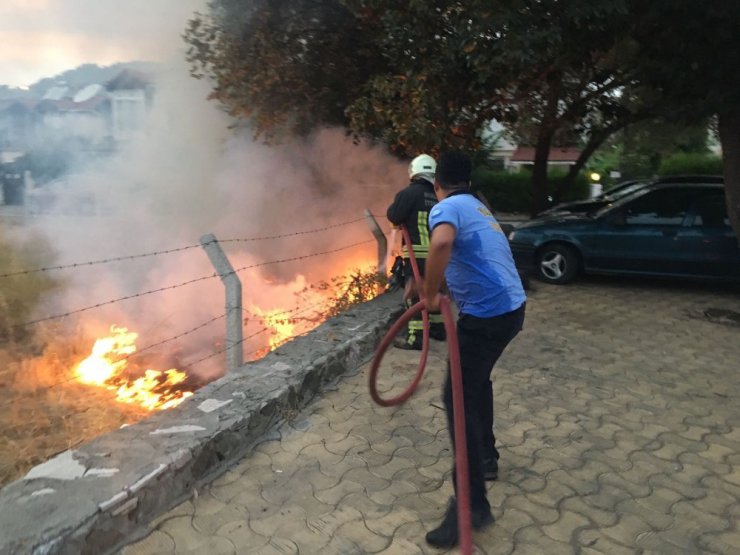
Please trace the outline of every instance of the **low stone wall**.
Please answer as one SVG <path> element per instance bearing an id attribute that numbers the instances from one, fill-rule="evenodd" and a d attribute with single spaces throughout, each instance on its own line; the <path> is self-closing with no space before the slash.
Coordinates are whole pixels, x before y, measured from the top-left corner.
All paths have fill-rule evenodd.
<path id="1" fill-rule="evenodd" d="M 383 295 L 329 320 L 305 336 L 295 339 L 262 359 L 207 385 L 182 405 L 156 414 L 144 421 L 112 432 L 35 467 L 23 478 L 0 490 L 0 554 L 103 554 L 113 552 L 138 533 L 155 517 L 187 498 L 195 487 L 212 480 L 245 455 L 269 428 L 289 414 L 303 407 L 324 385 L 346 371 L 358 367 L 368 360 L 379 340 L 401 311 L 400 293 Z"/>

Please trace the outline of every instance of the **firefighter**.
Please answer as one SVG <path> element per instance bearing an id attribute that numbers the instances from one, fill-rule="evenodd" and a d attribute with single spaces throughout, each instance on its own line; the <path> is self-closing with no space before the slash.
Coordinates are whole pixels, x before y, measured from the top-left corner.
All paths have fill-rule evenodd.
<path id="1" fill-rule="evenodd" d="M 411 161 L 408 168 L 410 183 L 397 194 L 393 202 L 387 209 L 387 217 L 394 226 L 405 226 L 408 231 L 421 276 L 424 276 L 426 259 L 428 254 L 430 237 L 428 223 L 429 210 L 437 203 L 434 188 L 436 161 L 427 154 L 420 154 Z M 403 267 L 404 277 L 404 302 L 408 308 L 419 301 L 418 285 L 415 281 L 408 253 L 408 247 L 404 242 L 402 252 L 404 263 Z M 422 346 L 423 322 L 420 314 L 409 322 L 405 337 L 398 337 L 394 343 L 400 349 L 421 350 Z M 446 336 L 442 317 L 439 312 L 430 313 L 430 337 L 444 342 Z"/>

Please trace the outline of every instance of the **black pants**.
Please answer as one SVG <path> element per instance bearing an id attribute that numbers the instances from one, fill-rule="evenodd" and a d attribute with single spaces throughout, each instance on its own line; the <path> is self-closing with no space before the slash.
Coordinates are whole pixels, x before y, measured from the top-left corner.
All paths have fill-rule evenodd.
<path id="1" fill-rule="evenodd" d="M 471 509 L 476 510 L 486 510 L 490 508 L 486 495 L 486 488 L 483 469 L 483 460 L 491 458 L 498 458 L 493 431 L 493 385 L 491 379 L 491 373 L 494 365 L 505 349 L 523 327 L 525 308 L 524 303 L 520 308 L 499 316 L 488 318 L 479 318 L 468 315 L 461 314 L 457 326 L 463 384 L 463 389 L 471 500 Z M 449 365 L 443 396 L 452 442 L 455 446 L 451 378 Z M 453 481 L 455 478 L 455 469 L 453 463 Z"/>

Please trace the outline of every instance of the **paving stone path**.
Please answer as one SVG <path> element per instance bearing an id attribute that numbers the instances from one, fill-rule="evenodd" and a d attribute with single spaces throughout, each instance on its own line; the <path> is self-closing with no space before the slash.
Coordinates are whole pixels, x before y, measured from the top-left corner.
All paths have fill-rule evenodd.
<path id="1" fill-rule="evenodd" d="M 502 456 L 499 480 L 488 487 L 496 524 L 473 536 L 478 554 L 529 554 L 740 553 L 740 327 L 715 323 L 700 317 L 708 307 L 740 311 L 740 291 L 736 288 L 592 278 L 564 287 L 537 284 L 529 299 L 525 328 L 495 368 L 496 430 Z M 150 535 L 122 550 L 122 555 L 184 554 L 329 555 L 442 553 L 424 544 L 424 533 L 437 524 L 451 492 L 451 453 L 440 396 L 447 346 L 434 342 L 425 378 L 413 398 L 403 406 L 391 409 L 374 406 L 367 392 L 367 366 L 340 381 L 254 447 L 253 452 L 216 481 L 153 523 Z M 392 349 L 383 363 L 382 388 L 398 392 L 414 374 L 416 354 Z"/>

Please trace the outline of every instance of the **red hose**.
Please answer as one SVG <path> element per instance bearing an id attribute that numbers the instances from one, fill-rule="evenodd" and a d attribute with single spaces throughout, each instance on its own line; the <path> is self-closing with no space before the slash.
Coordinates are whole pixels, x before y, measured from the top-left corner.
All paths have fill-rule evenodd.
<path id="1" fill-rule="evenodd" d="M 429 342 L 429 318 L 423 293 L 422 282 L 407 230 L 402 228 L 414 274 L 418 287 L 421 300 L 408 309 L 392 326 L 381 341 L 374 355 L 369 374 L 369 389 L 371 397 L 376 404 L 387 407 L 403 403 L 412 395 L 419 383 L 424 372 L 428 354 Z M 456 447 L 455 452 L 457 490 L 458 526 L 461 554 L 472 555 L 472 528 L 470 508 L 470 488 L 468 472 L 468 458 L 465 425 L 463 388 L 458 340 L 449 298 L 441 295 L 440 305 L 447 337 L 451 376 L 453 404 L 453 422 Z M 388 399 L 381 398 L 377 390 L 377 377 L 382 358 L 395 337 L 404 326 L 421 310 L 424 324 L 421 358 L 416 375 L 408 388 L 398 396 Z"/>

